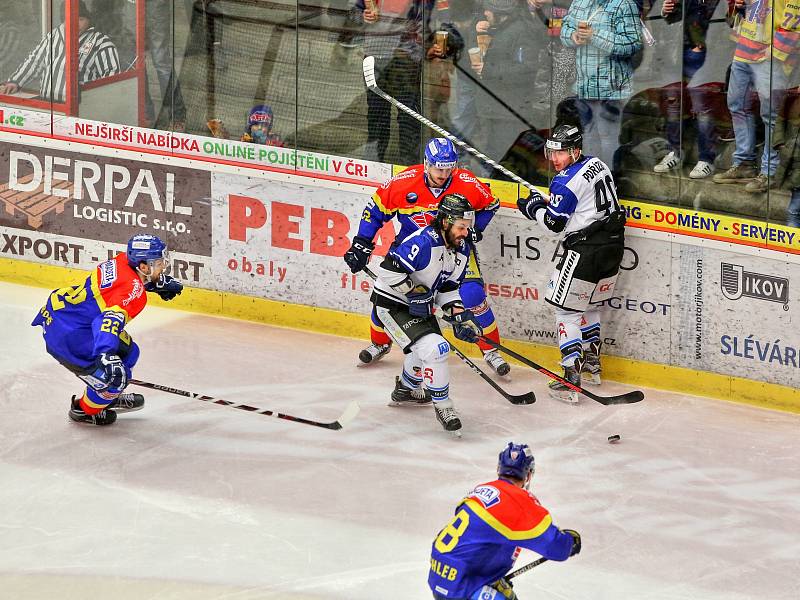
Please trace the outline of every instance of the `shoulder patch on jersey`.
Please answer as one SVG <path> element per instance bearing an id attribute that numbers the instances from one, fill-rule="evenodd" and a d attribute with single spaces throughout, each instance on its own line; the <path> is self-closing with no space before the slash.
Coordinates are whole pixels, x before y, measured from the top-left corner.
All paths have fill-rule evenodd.
<path id="1" fill-rule="evenodd" d="M 99 287 L 102 289 L 106 289 L 110 287 L 117 278 L 117 264 L 115 260 L 107 260 L 99 266 L 100 272 L 100 278 Z"/>
<path id="2" fill-rule="evenodd" d="M 487 508 L 501 503 L 500 492 L 496 487 L 488 485 L 483 485 L 475 488 L 471 495 L 477 499 Z"/>

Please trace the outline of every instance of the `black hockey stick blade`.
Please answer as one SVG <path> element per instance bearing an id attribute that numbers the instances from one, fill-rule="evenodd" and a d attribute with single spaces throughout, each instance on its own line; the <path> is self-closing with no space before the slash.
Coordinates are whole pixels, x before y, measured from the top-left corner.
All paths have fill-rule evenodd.
<path id="1" fill-rule="evenodd" d="M 524 573 L 529 571 L 543 563 L 548 561 L 549 559 L 542 557 L 528 564 L 523 566 L 504 576 L 505 579 L 509 580 L 514 578 Z"/>
<path id="2" fill-rule="evenodd" d="M 323 428 L 334 430 L 340 430 L 351 422 L 357 415 L 360 409 L 356 401 L 352 401 L 336 421 L 326 423 L 269 410 L 229 401 L 171 387 L 136 379 L 130 379 L 129 383 L 137 386 L 156 390 L 204 401 L 245 411 Z"/>
<path id="3" fill-rule="evenodd" d="M 545 375 L 561 383 L 573 391 L 580 393 L 604 405 L 616 405 L 637 403 L 644 399 L 644 393 L 638 390 L 619 395 L 611 396 L 600 396 L 585 389 L 580 386 L 576 386 L 555 373 L 541 366 L 529 359 L 482 335 L 480 339 L 497 349 Z"/>
<path id="4" fill-rule="evenodd" d="M 533 404 L 536 400 L 535 394 L 532 391 L 524 394 L 518 395 L 511 394 L 506 391 L 457 348 L 451 345 L 453 351 L 467 366 L 477 374 L 507 400 L 511 403 L 517 405 L 526 405 Z"/>

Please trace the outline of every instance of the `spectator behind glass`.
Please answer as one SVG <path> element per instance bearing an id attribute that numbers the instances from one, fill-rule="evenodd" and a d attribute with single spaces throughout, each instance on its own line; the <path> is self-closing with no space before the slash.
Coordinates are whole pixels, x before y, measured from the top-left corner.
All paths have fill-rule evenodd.
<path id="1" fill-rule="evenodd" d="M 366 8 L 364 0 L 356 0 L 355 13 L 364 23 L 364 55 L 375 57 L 375 71 L 378 86 L 388 94 L 415 111 L 420 113 L 421 64 L 424 56 L 423 41 L 429 34 L 429 22 L 435 0 L 368 0 L 371 8 Z M 391 104 L 374 93 L 367 93 L 367 146 L 364 153 L 365 159 L 386 162 L 386 155 L 391 132 Z M 399 148 L 398 162 L 407 166 L 417 162 L 421 138 L 421 125 L 412 117 L 398 110 L 397 117 Z"/>
<path id="2" fill-rule="evenodd" d="M 40 98 L 57 102 L 64 102 L 66 97 L 66 44 L 64 18 L 64 6 L 62 5 L 61 17 L 62 23 L 46 35 L 24 61 L 17 68 L 5 84 L 0 84 L 0 94 L 13 94 L 32 80 L 40 78 Z M 85 3 L 81 0 L 79 4 L 78 35 L 78 83 L 83 84 L 119 73 L 120 68 L 117 49 L 108 36 L 96 30 L 92 25 L 92 16 Z"/>
<path id="3" fill-rule="evenodd" d="M 145 121 L 142 125 L 153 128 L 157 121 L 162 121 L 165 127 L 178 132 L 185 132 L 186 111 L 180 87 L 173 69 L 173 27 L 174 23 L 173 2 L 162 0 L 145 0 L 145 25 L 144 29 L 146 44 L 157 78 L 161 95 L 161 101 L 157 107 L 166 114 L 159 120 L 151 95 L 149 81 L 146 86 L 145 99 Z M 136 37 L 134 33 L 136 20 L 136 6 L 133 0 L 92 0 L 91 9 L 96 18 L 96 26 L 107 33 L 118 48 L 124 71 L 134 65 L 136 57 Z"/>
<path id="4" fill-rule="evenodd" d="M 550 104 L 554 107 L 571 93 L 575 78 L 576 68 L 575 48 L 565 46 L 561 43 L 560 36 L 563 19 L 571 4 L 572 0 L 527 0 L 528 7 L 532 14 L 538 17 L 546 25 L 549 44 L 548 51 L 551 58 L 551 89 Z"/>
<path id="5" fill-rule="evenodd" d="M 746 183 L 745 190 L 752 193 L 762 193 L 775 184 L 768 179 L 774 175 L 779 165 L 779 154 L 773 147 L 772 135 L 778 112 L 782 104 L 789 78 L 797 60 L 800 14 L 800 8 L 784 0 L 735 0 L 733 24 L 738 34 L 731 70 L 727 101 L 732 118 L 735 140 L 735 149 L 732 168 L 713 177 L 715 183 Z M 765 139 L 760 168 L 756 168 L 756 122 L 752 104 L 751 93 L 754 88 L 760 100 L 760 113 L 765 129 Z"/>
<path id="6" fill-rule="evenodd" d="M 468 49 L 478 47 L 475 26 L 480 17 L 483 19 L 482 0 L 461 0 L 452 4 L 449 9 L 452 26 L 458 33 L 463 42 L 463 51 L 457 52 L 454 61 L 456 66 L 455 89 L 455 101 L 452 114 L 452 121 L 453 131 L 455 136 L 474 145 L 473 139 L 479 124 L 477 109 L 475 104 L 476 84 L 470 76 L 477 76 L 472 70 Z"/>
<path id="7" fill-rule="evenodd" d="M 528 130 L 533 113 L 532 107 L 535 99 L 532 89 L 539 70 L 537 41 L 533 34 L 534 22 L 524 0 L 485 0 L 485 19 L 476 24 L 477 35 L 487 34 L 491 36 L 490 42 L 483 58 L 482 67 L 479 71 L 482 85 L 476 96 L 477 108 L 485 127 L 486 138 L 483 144 L 485 154 L 497 161 L 501 160 L 522 131 Z M 490 176 L 493 168 L 485 166 L 485 175 Z M 520 116 L 515 116 L 511 111 L 515 111 Z"/>
<path id="8" fill-rule="evenodd" d="M 249 112 L 245 133 L 241 136 L 241 141 L 270 146 L 283 147 L 284 144 L 279 136 L 271 133 L 273 125 L 274 119 L 272 108 L 268 105 L 255 105 Z"/>
<path id="9" fill-rule="evenodd" d="M 667 23 L 683 23 L 683 45 L 682 80 L 679 86 L 672 86 L 667 89 L 666 102 L 666 136 L 671 150 L 654 168 L 655 173 L 664 173 L 682 167 L 684 160 L 681 150 L 681 137 L 683 110 L 682 98 L 684 90 L 688 91 L 692 110 L 696 117 L 698 153 L 698 161 L 688 176 L 694 179 L 706 178 L 713 174 L 716 154 L 716 129 L 709 91 L 700 85 L 688 86 L 692 79 L 705 63 L 707 54 L 706 37 L 710 22 L 720 0 L 685 0 L 685 9 L 679 0 L 664 0 L 661 12 Z"/>
<path id="10" fill-rule="evenodd" d="M 586 154 L 598 157 L 609 166 L 614 164 L 614 154 L 618 146 L 623 104 L 632 95 L 633 57 L 642 47 L 639 12 L 634 0 L 574 0 L 562 22 L 561 39 L 565 45 L 576 49 L 577 78 L 576 85 L 577 105 L 583 130 L 583 146 Z"/>

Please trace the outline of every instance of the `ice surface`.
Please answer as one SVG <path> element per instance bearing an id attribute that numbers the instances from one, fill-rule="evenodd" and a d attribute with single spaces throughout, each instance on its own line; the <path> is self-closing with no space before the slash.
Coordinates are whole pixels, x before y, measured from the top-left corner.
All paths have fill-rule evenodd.
<path id="1" fill-rule="evenodd" d="M 559 526 L 577 529 L 583 536 L 583 553 L 566 563 L 546 563 L 515 580 L 520 600 L 547 599 L 727 600 L 800 599 L 800 417 L 730 403 L 647 390 L 644 403 L 607 407 L 585 399 L 577 407 L 549 400 L 542 375 L 514 364 L 508 388 L 519 394 L 532 388 L 540 399 L 532 406 L 512 406 L 454 358 L 452 393 L 466 428 L 460 442 L 443 433 L 429 408 L 386 406 L 402 358 L 396 350 L 371 368 L 355 368 L 362 342 L 150 307 L 127 328 L 143 349 L 135 377 L 318 420 L 335 420 L 351 399 L 358 399 L 362 412 L 346 430 L 330 431 L 145 389 L 145 410 L 121 416 L 113 427 L 99 429 L 67 421 L 69 395 L 80 391 L 79 381 L 47 355 L 38 330 L 28 326 L 48 291 L 0 283 L 0 541 L 0 597 L 12 599 L 281 599 L 394 600 L 430 597 L 426 583 L 430 542 L 440 527 L 448 521 L 457 502 L 474 484 L 492 479 L 498 453 L 509 440 L 530 443 L 537 459 L 533 490 Z M 610 382 L 601 388 L 603 395 L 627 391 L 627 387 Z M 606 442 L 611 433 L 623 436 L 617 445 Z M 537 557 L 523 552 L 518 567 Z"/>

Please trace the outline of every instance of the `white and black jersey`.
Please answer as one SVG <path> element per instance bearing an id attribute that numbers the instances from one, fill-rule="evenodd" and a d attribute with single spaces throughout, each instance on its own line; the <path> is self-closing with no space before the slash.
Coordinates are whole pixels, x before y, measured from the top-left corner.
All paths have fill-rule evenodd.
<path id="1" fill-rule="evenodd" d="M 550 185 L 550 198 L 546 209 L 542 207 L 536 211 L 536 221 L 550 234 L 570 233 L 582 230 L 594 223 L 620 210 L 615 183 L 607 165 L 598 158 L 586 156 L 557 174 Z"/>
<path id="2" fill-rule="evenodd" d="M 469 244 L 465 241 L 457 248 L 447 248 L 442 237 L 431 225 L 410 235 L 398 246 L 389 252 L 384 262 L 374 270 L 377 277 L 374 288 L 374 301 L 379 304 L 409 305 L 405 293 L 396 288 L 424 286 L 435 293 L 435 303 L 441 307 L 454 303 L 461 304 L 459 287 L 463 280 L 468 266 L 470 250 Z M 407 286 L 402 285 L 406 279 L 411 279 Z"/>
<path id="3" fill-rule="evenodd" d="M 45 99 L 63 103 L 66 97 L 66 53 L 65 26 L 62 24 L 47 34 L 30 54 L 7 80 L 22 87 L 38 77 L 41 81 L 40 96 Z M 82 84 L 119 73 L 120 69 L 118 53 L 114 44 L 108 36 L 91 27 L 78 36 L 78 82 Z"/>

